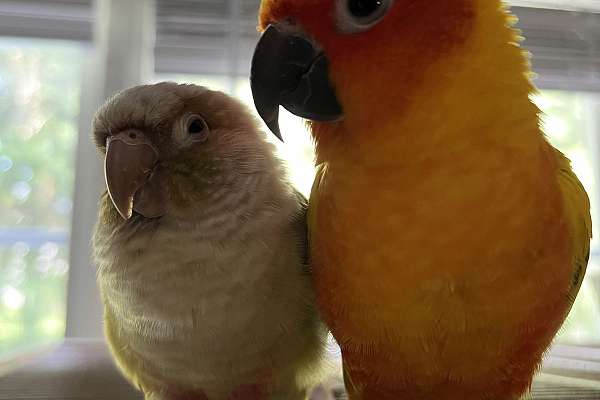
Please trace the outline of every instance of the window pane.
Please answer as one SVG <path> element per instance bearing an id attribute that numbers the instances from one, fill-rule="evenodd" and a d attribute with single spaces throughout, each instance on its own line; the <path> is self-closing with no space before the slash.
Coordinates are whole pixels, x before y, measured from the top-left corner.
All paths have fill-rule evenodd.
<path id="1" fill-rule="evenodd" d="M 71 218 L 75 147 L 77 136 L 76 121 L 79 108 L 79 93 L 82 47 L 75 43 L 38 40 L 22 40 L 0 37 L 0 325 L 0 356 L 64 337 L 69 235 Z"/>
<path id="2" fill-rule="evenodd" d="M 594 110 L 599 95 L 592 93 L 584 93 L 561 91 L 543 91 L 540 95 L 533 98 L 544 114 L 542 119 L 544 130 L 552 144 L 567 155 L 572 162 L 573 168 L 585 187 L 590 197 L 593 221 L 598 221 L 597 165 L 596 138 L 598 134 L 596 122 L 597 114 Z M 586 276 L 575 304 L 557 340 L 559 342 L 573 344 L 594 344 L 600 342 L 600 312 L 598 292 L 599 274 L 598 241 L 599 237 L 598 224 L 593 224 L 594 234 L 592 245 L 591 256 Z"/>
<path id="3" fill-rule="evenodd" d="M 236 82 L 235 93 L 236 97 L 245 102 L 261 123 L 264 131 L 268 136 L 268 140 L 275 144 L 277 148 L 279 156 L 288 164 L 289 168 L 290 178 L 297 189 L 307 197 L 309 196 L 315 174 L 314 159 L 314 148 L 312 140 L 306 128 L 303 120 L 280 107 L 280 117 L 279 121 L 282 134 L 286 143 L 283 143 L 274 136 L 259 117 L 255 109 L 249 81 L 246 79 L 240 79 Z"/>

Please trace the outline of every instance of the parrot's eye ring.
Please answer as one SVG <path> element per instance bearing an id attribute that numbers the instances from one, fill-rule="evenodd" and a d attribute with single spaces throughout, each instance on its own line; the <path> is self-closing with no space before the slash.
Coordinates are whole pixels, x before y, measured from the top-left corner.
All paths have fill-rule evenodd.
<path id="1" fill-rule="evenodd" d="M 200 116 L 196 114 L 191 114 L 193 115 L 188 116 L 185 123 L 185 130 L 188 135 L 193 139 L 202 141 L 206 139 L 208 135 L 209 129 L 208 125 L 204 119 Z"/>
<path id="2" fill-rule="evenodd" d="M 356 33 L 366 31 L 382 20 L 388 12 L 393 4 L 394 0 L 336 0 L 336 22 L 338 30 L 343 33 Z"/>

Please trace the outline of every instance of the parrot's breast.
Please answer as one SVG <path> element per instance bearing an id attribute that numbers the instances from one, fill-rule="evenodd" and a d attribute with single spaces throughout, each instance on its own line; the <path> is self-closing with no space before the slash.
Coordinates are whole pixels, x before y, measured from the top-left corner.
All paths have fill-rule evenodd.
<path id="1" fill-rule="evenodd" d="M 97 239 L 96 257 L 100 267 L 98 279 L 105 308 L 106 334 L 116 360 L 126 375 L 146 391 L 171 385 L 190 391 L 204 392 L 210 400 L 228 399 L 235 388 L 257 385 L 287 393 L 285 398 L 296 399 L 300 392 L 297 379 L 312 379 L 307 373 L 318 372 L 325 333 L 314 309 L 314 295 L 306 269 L 301 237 L 297 233 L 293 220 L 301 211 L 295 197 L 275 211 L 288 213 L 278 218 L 271 212 L 254 214 L 254 219 L 247 224 L 232 223 L 237 227 L 233 233 L 226 231 L 227 217 L 212 218 L 203 224 L 213 226 L 212 230 L 192 221 L 188 224 L 163 218 L 160 227 L 136 234 L 127 240 L 109 240 L 103 244 Z M 214 228 L 215 220 L 220 220 L 221 232 Z M 260 236 L 266 232 L 274 234 L 271 238 Z"/>
<path id="2" fill-rule="evenodd" d="M 572 257 L 564 209 L 549 148 L 540 142 L 540 152 L 526 155 L 500 149 L 489 156 L 481 152 L 465 153 L 452 165 L 429 162 L 414 168 L 399 167 L 385 170 L 324 165 L 313 188 L 311 208 L 311 242 L 319 304 L 326 320 L 340 344 L 350 369 L 354 365 L 396 388 L 410 382 L 412 387 L 447 387 L 443 383 L 469 382 L 458 386 L 491 390 L 508 384 L 502 379 L 522 373 L 524 381 L 515 380 L 510 384 L 524 386 L 565 315 L 568 305 L 568 291 L 571 283 Z"/>

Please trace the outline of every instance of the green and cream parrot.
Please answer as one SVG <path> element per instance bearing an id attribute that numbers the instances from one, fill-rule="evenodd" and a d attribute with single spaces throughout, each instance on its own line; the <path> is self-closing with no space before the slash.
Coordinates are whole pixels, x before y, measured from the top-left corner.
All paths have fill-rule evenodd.
<path id="1" fill-rule="evenodd" d="M 317 383 L 325 364 L 323 358 L 327 332 L 317 316 L 307 257 L 306 203 L 289 182 L 284 165 L 244 105 L 225 94 L 194 85 L 161 83 L 127 89 L 106 102 L 98 112 L 93 123 L 93 137 L 104 161 L 107 191 L 100 200 L 99 216 L 93 239 L 93 258 L 98 267 L 97 278 L 104 307 L 105 334 L 116 363 L 129 381 L 142 390 L 147 400 L 305 400 L 308 388 Z"/>

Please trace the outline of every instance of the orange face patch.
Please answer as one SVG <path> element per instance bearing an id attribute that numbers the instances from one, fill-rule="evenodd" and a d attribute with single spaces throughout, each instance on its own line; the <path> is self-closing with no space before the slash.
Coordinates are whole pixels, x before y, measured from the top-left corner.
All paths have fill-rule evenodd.
<path id="1" fill-rule="evenodd" d="M 396 0 L 382 20 L 368 30 L 356 33 L 342 33 L 336 24 L 337 16 L 336 5 L 339 0 L 320 1 L 316 0 L 263 0 L 260 15 L 260 28 L 264 29 L 268 24 L 287 21 L 295 24 L 322 47 L 330 62 L 330 77 L 348 121 L 352 121 L 353 126 L 362 125 L 358 118 L 366 116 L 379 119 L 392 112 L 401 112 L 404 102 L 411 101 L 425 80 L 432 77 L 426 74 L 428 67 L 436 63 L 442 63 L 468 40 L 477 14 L 475 0 Z"/>
<path id="2" fill-rule="evenodd" d="M 396 0 L 384 18 L 377 24 L 367 31 L 349 34 L 340 32 L 336 24 L 336 3 L 349 0 L 330 0 L 326 1 L 312 0 L 267 0 L 262 2 L 259 18 L 259 29 L 263 30 L 270 24 L 289 21 L 299 25 L 308 35 L 314 38 L 323 47 L 330 58 L 343 55 L 371 53 L 375 51 L 380 52 L 390 48 L 395 48 L 401 53 L 403 47 L 418 48 L 419 53 L 435 54 L 439 55 L 462 43 L 468 36 L 475 14 L 474 0 Z"/>

